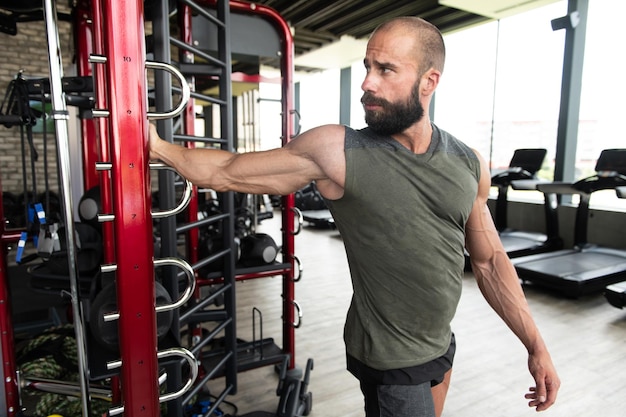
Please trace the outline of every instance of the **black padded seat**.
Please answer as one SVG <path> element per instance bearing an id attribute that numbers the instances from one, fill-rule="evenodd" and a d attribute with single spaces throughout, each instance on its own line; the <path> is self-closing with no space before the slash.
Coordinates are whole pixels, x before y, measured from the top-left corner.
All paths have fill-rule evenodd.
<path id="1" fill-rule="evenodd" d="M 576 213 L 574 248 L 517 258 L 512 261 L 521 279 L 538 285 L 557 290 L 568 296 L 575 297 L 600 291 L 608 285 L 626 280 L 626 250 L 603 247 L 587 242 L 587 234 L 589 211 L 589 201 L 593 192 L 601 190 L 614 189 L 620 186 L 626 186 L 626 149 L 611 149 L 603 151 L 596 165 L 597 174 L 574 183 L 556 182 L 537 185 L 541 191 L 562 194 L 580 194 L 580 200 Z"/>

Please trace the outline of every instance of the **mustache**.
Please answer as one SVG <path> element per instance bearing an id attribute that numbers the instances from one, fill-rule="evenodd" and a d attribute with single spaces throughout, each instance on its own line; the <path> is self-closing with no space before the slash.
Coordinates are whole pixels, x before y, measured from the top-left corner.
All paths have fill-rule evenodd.
<path id="1" fill-rule="evenodd" d="M 368 104 L 372 105 L 385 106 L 389 104 L 387 100 L 377 97 L 372 94 L 368 92 L 365 92 L 360 100 L 362 104 Z"/>

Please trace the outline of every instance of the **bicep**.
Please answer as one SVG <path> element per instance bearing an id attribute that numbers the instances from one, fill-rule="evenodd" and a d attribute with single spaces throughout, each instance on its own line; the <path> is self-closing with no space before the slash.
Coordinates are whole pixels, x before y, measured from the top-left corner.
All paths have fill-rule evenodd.
<path id="1" fill-rule="evenodd" d="M 506 255 L 489 209 L 487 203 L 491 181 L 490 175 L 487 166 L 483 159 L 479 156 L 481 163 L 481 177 L 479 181 L 477 196 L 466 225 L 466 247 L 470 255 L 470 259 L 472 263 L 479 262 L 487 262 L 495 256 L 503 253 Z"/>

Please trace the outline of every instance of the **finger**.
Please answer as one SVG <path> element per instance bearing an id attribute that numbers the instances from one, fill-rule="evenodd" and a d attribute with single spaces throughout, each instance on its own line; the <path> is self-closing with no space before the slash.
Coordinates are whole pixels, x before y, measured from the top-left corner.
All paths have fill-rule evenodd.
<path id="1" fill-rule="evenodd" d="M 546 401 L 547 397 L 546 381 L 542 378 L 538 378 L 536 382 L 537 384 L 534 390 L 537 396 L 538 401 L 542 403 Z"/>
<path id="2" fill-rule="evenodd" d="M 548 409 L 551 405 L 555 403 L 558 390 L 558 381 L 554 384 L 550 379 L 546 379 L 546 388 L 547 398 L 543 401 L 537 407 L 537 411 L 542 411 Z"/>

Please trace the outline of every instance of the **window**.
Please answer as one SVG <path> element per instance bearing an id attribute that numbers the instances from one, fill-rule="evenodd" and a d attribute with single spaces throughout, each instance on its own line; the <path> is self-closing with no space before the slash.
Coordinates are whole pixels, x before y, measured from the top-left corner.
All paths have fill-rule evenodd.
<path id="1" fill-rule="evenodd" d="M 562 1 L 547 6 L 445 36 L 447 51 L 447 63 L 435 100 L 435 122 L 480 152 L 489 162 L 494 173 L 507 167 L 515 149 L 525 147 L 547 148 L 546 167 L 540 175 L 549 180 L 553 175 L 554 157 L 559 109 L 564 40 L 564 31 L 553 32 L 550 23 L 551 19 L 565 15 L 568 3 Z"/>
<path id="2" fill-rule="evenodd" d="M 626 9 L 626 3 L 621 0 L 593 0 L 589 3 L 583 72 L 578 140 L 576 152 L 576 167 L 577 179 L 593 174 L 596 161 L 603 149 L 626 147 L 626 139 L 623 132 L 623 122 L 626 106 L 623 99 L 626 95 L 626 55 L 619 49 L 620 39 L 626 38 L 626 28 L 622 22 Z M 601 191 L 593 195 L 589 205 L 595 208 L 616 209 L 626 211 L 626 199 L 618 199 L 613 191 Z"/>

